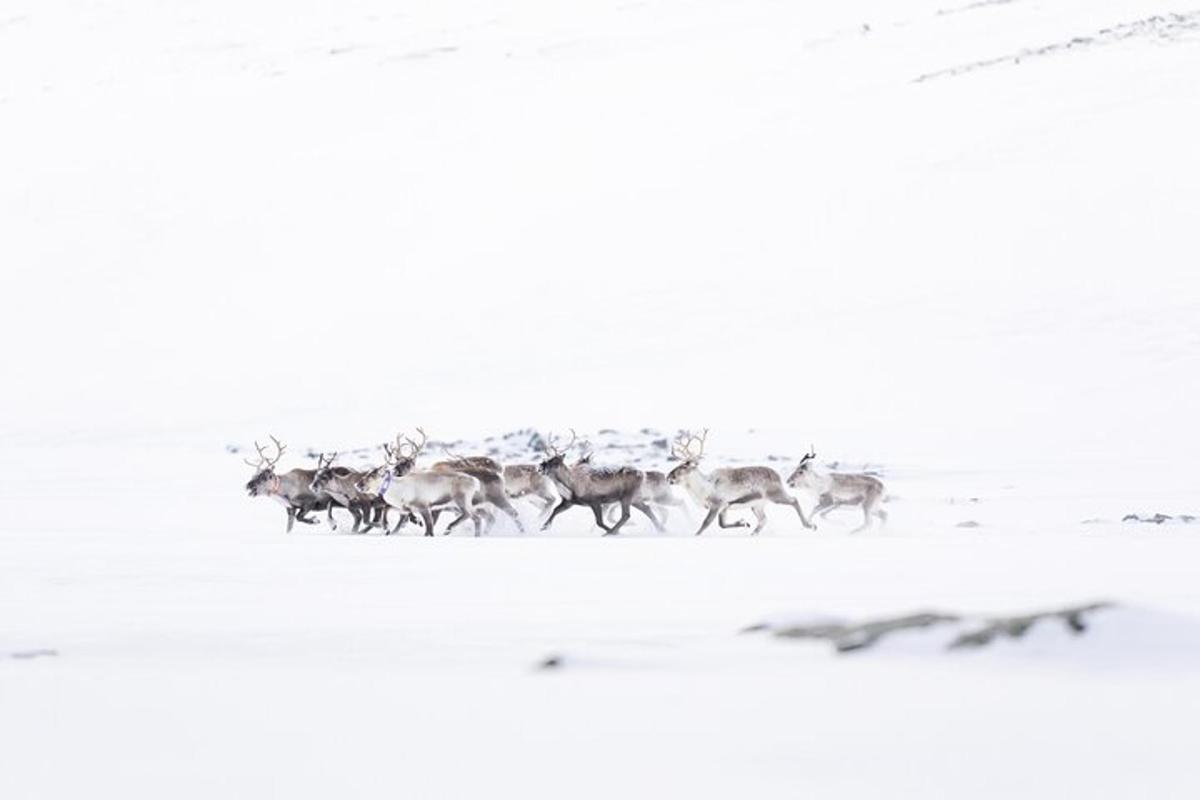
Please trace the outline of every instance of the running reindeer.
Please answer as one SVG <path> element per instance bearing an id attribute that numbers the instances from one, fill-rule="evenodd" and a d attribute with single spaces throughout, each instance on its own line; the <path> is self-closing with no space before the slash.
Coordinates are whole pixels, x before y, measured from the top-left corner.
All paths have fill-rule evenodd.
<path id="1" fill-rule="evenodd" d="M 457 471 L 415 470 L 415 463 L 425 444 L 424 432 L 418 429 L 422 437 L 420 444 L 407 437 L 398 436 L 396 449 L 384 444 L 386 459 L 385 464 L 366 473 L 356 484 L 357 490 L 379 497 L 390 506 L 400 509 L 402 516 L 397 529 L 406 521 L 408 512 L 414 511 L 419 514 L 425 526 L 425 536 L 433 536 L 435 519 L 433 509 L 448 506 L 456 508 L 460 515 L 454 524 L 468 517 L 474 522 L 476 537 L 481 534 L 481 515 L 474 505 L 474 499 L 482 490 L 481 482 L 474 477 Z"/>
<path id="2" fill-rule="evenodd" d="M 444 449 L 449 459 L 433 464 L 432 470 L 452 473 L 456 472 L 469 475 L 479 481 L 481 488 L 480 493 L 474 497 L 474 502 L 487 521 L 486 532 L 490 531 L 494 523 L 494 517 L 480 506 L 487 504 L 498 509 L 510 517 L 520 532 L 525 534 L 525 529 L 518 513 L 510 502 L 502 467 L 499 463 L 487 456 L 461 456 Z M 461 516 L 450 524 L 445 533 L 448 533 L 466 518 Z"/>
<path id="3" fill-rule="evenodd" d="M 643 470 L 644 481 L 638 498 L 657 513 L 661 529 L 665 525 L 671 508 L 687 509 L 686 503 L 679 489 L 669 484 L 665 473 L 655 470 Z M 581 455 L 575 466 L 586 464 L 590 465 L 594 454 L 589 441 L 585 440 L 579 444 Z M 620 513 L 620 504 L 610 504 L 605 511 L 606 519 L 611 523 L 615 522 Z"/>
<path id="4" fill-rule="evenodd" d="M 721 528 L 750 527 L 745 521 L 728 522 L 726 515 L 731 506 L 747 504 L 758 520 L 751 534 L 759 534 L 766 522 L 764 506 L 769 502 L 791 506 L 797 512 L 804 527 L 811 529 L 815 527 L 805 516 L 798 501 L 788 494 L 778 473 L 772 468 L 759 466 L 716 469 L 706 475 L 699 468 L 708 431 L 707 429 L 698 436 L 686 431 L 679 434 L 672 446 L 672 457 L 681 461 L 668 475 L 668 482 L 673 485 L 682 485 L 699 505 L 707 509 L 707 515 L 695 535 L 700 535 L 716 518 Z"/>
<path id="5" fill-rule="evenodd" d="M 554 488 L 553 481 L 541 473 L 538 464 L 511 464 L 502 466 L 492 458 L 485 456 L 462 456 L 447 449 L 442 448 L 449 458 L 449 463 L 487 469 L 499 473 L 503 479 L 506 495 L 511 500 L 536 497 L 539 513 L 543 519 L 558 503 L 560 499 Z"/>
<path id="6" fill-rule="evenodd" d="M 318 466 L 314 473 L 309 489 L 315 494 L 327 494 L 336 502 L 349 510 L 354 520 L 352 532 L 358 533 L 363 522 L 367 523 L 364 533 L 376 527 L 388 528 L 387 514 L 389 507 L 378 497 L 360 491 L 354 486 L 364 473 L 344 467 L 333 466 L 339 453 L 335 452 L 328 456 L 322 453 L 318 455 Z M 336 523 L 331 526 L 336 530 Z"/>
<path id="7" fill-rule="evenodd" d="M 813 510 L 813 515 L 825 516 L 831 511 L 842 506 L 856 506 L 861 505 L 864 517 L 861 525 L 852 532 L 859 532 L 871 526 L 875 516 L 886 524 L 887 512 L 878 507 L 883 501 L 884 485 L 880 480 L 868 474 L 834 473 L 821 474 L 816 470 L 815 451 L 810 447 L 809 453 L 805 454 L 787 481 L 789 487 L 807 490 L 817 495 L 819 499 Z"/>
<path id="8" fill-rule="evenodd" d="M 318 521 L 308 518 L 307 514 L 313 511 L 327 510 L 330 526 L 335 528 L 332 511 L 335 505 L 341 505 L 325 492 L 313 492 L 311 485 L 316 471 L 296 468 L 281 474 L 275 473 L 275 468 L 286 449 L 272 434 L 270 438 L 277 449 L 273 457 L 264 453 L 264 447 L 255 442 L 258 457 L 257 461 L 243 460 L 257 471 L 254 476 L 245 486 L 250 497 L 263 496 L 273 497 L 286 507 L 288 518 L 286 531 L 290 533 L 296 521 L 313 525 Z"/>
<path id="9" fill-rule="evenodd" d="M 539 466 L 539 471 L 553 481 L 561 497 L 560 501 L 543 525 L 541 530 L 547 530 L 561 512 L 574 505 L 584 505 L 592 509 L 597 525 L 604 530 L 604 535 L 616 535 L 629 518 L 631 506 L 642 512 L 661 531 L 661 524 L 642 497 L 645 476 L 642 471 L 629 467 L 610 468 L 593 466 L 585 461 L 571 466 L 565 464 L 566 455 L 577 438 L 572 429 L 570 441 L 561 447 L 553 435 L 546 438 L 546 457 Z M 604 505 L 618 502 L 622 515 L 612 527 L 606 524 L 603 513 Z"/>

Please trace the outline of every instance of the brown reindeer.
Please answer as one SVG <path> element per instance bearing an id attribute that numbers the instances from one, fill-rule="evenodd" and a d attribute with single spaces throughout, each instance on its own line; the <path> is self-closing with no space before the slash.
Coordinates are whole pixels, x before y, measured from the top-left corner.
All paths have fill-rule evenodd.
<path id="1" fill-rule="evenodd" d="M 605 531 L 604 535 L 615 535 L 629 518 L 631 505 L 649 518 L 656 528 L 661 530 L 661 525 L 650 508 L 640 496 L 646 475 L 641 471 L 630 467 L 611 468 L 595 467 L 585 462 L 570 466 L 565 465 L 566 454 L 577 438 L 572 429 L 572 440 L 560 448 L 553 436 L 546 438 L 547 458 L 540 463 L 539 471 L 553 481 L 562 498 L 541 528 L 546 531 L 561 512 L 574 505 L 585 505 L 592 509 L 597 525 Z M 621 516 L 611 528 L 604 520 L 603 507 L 609 503 L 620 503 Z"/>
<path id="2" fill-rule="evenodd" d="M 257 471 L 245 487 L 250 497 L 263 496 L 272 497 L 286 507 L 288 518 L 286 531 L 291 532 L 296 521 L 308 524 L 314 524 L 318 521 L 308 518 L 307 514 L 313 511 L 327 510 L 330 528 L 337 528 L 332 513 L 334 506 L 341 506 L 331 496 L 323 492 L 313 492 L 310 487 L 315 471 L 297 468 L 281 474 L 276 473 L 275 468 L 287 448 L 273 436 L 269 436 L 276 449 L 274 456 L 267 455 L 263 446 L 254 441 L 258 456 L 257 461 L 243 460 Z"/>
<path id="3" fill-rule="evenodd" d="M 310 485 L 310 490 L 315 494 L 327 494 L 350 511 L 355 521 L 351 532 L 358 533 L 362 523 L 366 523 L 365 532 L 377 527 L 388 528 L 387 518 L 388 506 L 379 498 L 359 491 L 354 485 L 365 473 L 344 467 L 333 466 L 338 453 L 335 452 L 327 456 L 323 453 L 318 455 L 318 465 Z"/>

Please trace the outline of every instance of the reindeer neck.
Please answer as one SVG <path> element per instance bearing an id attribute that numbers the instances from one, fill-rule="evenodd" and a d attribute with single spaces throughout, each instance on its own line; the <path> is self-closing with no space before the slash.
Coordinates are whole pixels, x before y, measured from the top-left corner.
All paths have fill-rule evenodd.
<path id="1" fill-rule="evenodd" d="M 698 467 L 685 473 L 683 484 L 685 488 L 698 503 L 705 504 L 711 492 L 713 482 L 712 478 L 704 473 Z"/>

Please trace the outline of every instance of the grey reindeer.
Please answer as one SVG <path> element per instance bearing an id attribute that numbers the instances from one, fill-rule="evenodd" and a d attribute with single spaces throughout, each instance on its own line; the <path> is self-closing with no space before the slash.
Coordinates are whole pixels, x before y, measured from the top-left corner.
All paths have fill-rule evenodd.
<path id="1" fill-rule="evenodd" d="M 245 458 L 245 462 L 256 470 L 255 475 L 245 486 L 250 497 L 264 496 L 274 498 L 287 509 L 287 532 L 291 532 L 296 521 L 314 525 L 317 521 L 306 516 L 313 511 L 327 510 L 330 527 L 336 527 L 332 512 L 335 505 L 339 505 L 328 493 L 312 491 L 311 484 L 316 471 L 296 468 L 284 473 L 276 473 L 275 469 L 287 447 L 272 435 L 270 439 L 275 445 L 276 451 L 273 457 L 266 454 L 264 447 L 255 442 L 258 458 L 255 462 Z"/>
<path id="2" fill-rule="evenodd" d="M 565 462 L 566 454 L 577 438 L 572 429 L 570 441 L 561 447 L 554 436 L 548 436 L 545 441 L 547 457 L 539 466 L 540 473 L 552 479 L 561 498 L 558 504 L 542 526 L 542 530 L 548 530 L 556 517 L 570 506 L 583 505 L 591 508 L 597 525 L 604 530 L 604 535 L 615 535 L 630 517 L 630 507 L 636 508 L 652 521 L 656 529 L 661 530 L 661 524 L 642 497 L 645 474 L 640 470 L 630 467 L 596 467 L 586 462 L 568 466 Z M 603 507 L 612 502 L 620 505 L 621 517 L 610 527 L 604 519 Z"/>
<path id="3" fill-rule="evenodd" d="M 789 487 L 811 491 L 818 496 L 818 502 L 813 511 L 814 516 L 820 514 L 823 518 L 830 512 L 842 506 L 861 506 L 863 513 L 863 523 L 852 532 L 858 532 L 870 527 L 876 517 L 886 524 L 887 512 L 877 506 L 883 504 L 884 484 L 873 476 L 862 473 L 823 473 L 816 470 L 815 449 L 810 446 L 810 451 L 802 457 L 798 465 L 786 482 Z"/>
<path id="4" fill-rule="evenodd" d="M 750 527 L 745 521 L 729 522 L 725 516 L 732 506 L 747 505 L 758 520 L 751 535 L 760 533 L 766 522 L 765 506 L 768 502 L 791 506 L 799 516 L 804 527 L 811 529 L 815 527 L 804 514 L 798 501 L 785 490 L 782 479 L 774 469 L 762 466 L 719 468 L 705 475 L 699 468 L 708 432 L 707 428 L 699 435 L 684 431 L 677 436 L 672 447 L 672 456 L 682 462 L 668 473 L 668 483 L 683 486 L 700 506 L 707 509 L 707 515 L 695 535 L 700 535 L 716 518 L 721 528 Z"/>

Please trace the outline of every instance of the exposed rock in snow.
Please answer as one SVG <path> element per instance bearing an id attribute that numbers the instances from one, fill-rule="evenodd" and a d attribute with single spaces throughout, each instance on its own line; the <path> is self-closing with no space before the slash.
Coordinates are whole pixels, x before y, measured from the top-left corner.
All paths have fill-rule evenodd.
<path id="1" fill-rule="evenodd" d="M 837 652 L 848 652 L 866 649 L 876 645 L 886 635 L 903 632 L 926 631 L 943 650 L 984 647 L 1000 639 L 1023 639 L 1036 625 L 1058 623 L 1073 635 L 1083 634 L 1089 627 L 1087 615 L 1114 607 L 1110 602 L 1095 602 L 1021 615 L 991 617 L 934 611 L 925 611 L 899 616 L 853 622 L 839 619 L 819 618 L 791 624 L 775 625 L 765 624 L 752 627 L 748 631 L 766 630 L 781 638 L 796 639 L 823 639 L 831 642 Z"/>
<path id="2" fill-rule="evenodd" d="M 1136 513 L 1131 513 L 1126 515 L 1122 518 L 1122 522 L 1132 522 L 1149 523 L 1159 525 L 1164 523 L 1173 522 L 1183 524 L 1191 524 L 1197 521 L 1197 517 L 1189 514 L 1171 515 L 1164 514 L 1160 512 L 1154 513 L 1156 514 L 1143 516 Z"/>

